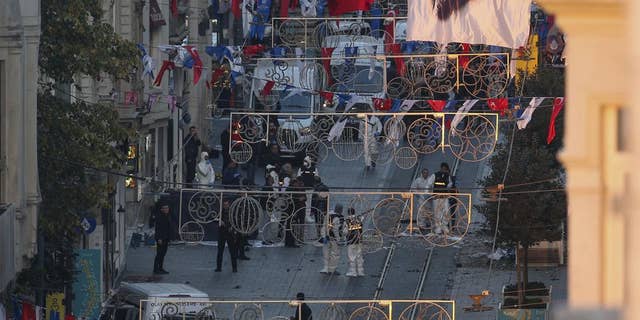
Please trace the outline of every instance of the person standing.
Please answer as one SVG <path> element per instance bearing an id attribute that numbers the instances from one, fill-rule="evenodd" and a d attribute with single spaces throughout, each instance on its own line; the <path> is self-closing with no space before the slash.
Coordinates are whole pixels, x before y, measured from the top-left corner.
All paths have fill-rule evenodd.
<path id="1" fill-rule="evenodd" d="M 316 209 L 314 213 L 314 218 L 316 225 L 316 236 L 320 239 L 313 245 L 321 247 L 325 243 L 322 235 L 323 224 L 326 218 L 325 217 L 327 214 L 328 208 L 328 204 L 329 188 L 324 184 L 319 176 L 315 176 L 315 181 L 314 190 L 315 192 L 312 197 L 312 207 Z"/>
<path id="2" fill-rule="evenodd" d="M 322 235 L 324 239 L 323 253 L 324 263 L 324 268 L 319 272 L 327 274 L 339 275 L 340 273 L 336 271 L 340 258 L 340 248 L 338 243 L 342 240 L 342 234 L 344 220 L 342 204 L 336 204 L 334 210 L 330 212 L 326 217 Z"/>
<path id="3" fill-rule="evenodd" d="M 372 168 L 375 168 L 376 164 L 374 158 L 377 158 L 378 151 L 376 139 L 382 132 L 382 124 L 378 117 L 372 116 L 368 119 L 366 118 L 361 121 L 359 126 L 360 138 L 364 140 L 364 158 L 366 169 L 368 170 Z"/>
<path id="4" fill-rule="evenodd" d="M 236 247 L 236 238 L 233 233 L 234 231 L 229 223 L 230 213 L 230 199 L 224 199 L 221 215 L 219 220 L 218 237 L 218 243 L 216 263 L 216 267 L 215 272 L 221 272 L 222 265 L 225 246 L 228 246 L 228 251 L 231 257 L 232 267 L 232 272 L 237 272 L 237 256 L 238 250 Z"/>
<path id="5" fill-rule="evenodd" d="M 416 223 L 418 228 L 426 228 L 428 223 L 427 219 L 421 215 L 420 208 L 422 208 L 425 210 L 430 211 L 430 204 L 426 203 L 425 202 L 430 195 L 424 193 L 431 193 L 433 189 L 434 181 L 435 177 L 429 174 L 429 170 L 425 168 L 421 170 L 421 175 L 416 178 L 411 185 L 411 191 L 419 194 L 414 195 L 416 217 Z"/>
<path id="6" fill-rule="evenodd" d="M 294 316 L 290 317 L 290 320 L 312 320 L 312 312 L 310 308 L 305 302 L 301 302 L 305 300 L 305 296 L 304 293 L 300 292 L 296 294 L 296 299 L 299 303 L 296 307 L 296 311 Z"/>
<path id="7" fill-rule="evenodd" d="M 154 261 L 154 267 L 153 274 L 169 274 L 163 267 L 164 259 L 167 252 L 171 234 L 171 229 L 172 225 L 169 205 L 166 203 L 159 203 L 159 212 L 155 212 L 155 229 L 156 251 L 156 255 Z"/>
<path id="8" fill-rule="evenodd" d="M 357 216 L 354 208 L 347 209 L 348 215 L 344 226 L 347 237 L 347 254 L 349 262 L 349 269 L 346 275 L 350 277 L 365 276 L 364 269 L 364 261 L 362 251 L 362 244 L 361 246 L 363 228 L 362 217 Z"/>
<path id="9" fill-rule="evenodd" d="M 183 142 L 185 163 L 186 165 L 186 174 L 185 183 L 193 183 L 195 178 L 196 166 L 196 162 L 198 155 L 201 142 L 198 136 L 198 132 L 196 126 L 190 126 L 190 133 L 184 138 Z"/>
<path id="10" fill-rule="evenodd" d="M 209 156 L 207 152 L 201 152 L 201 159 L 197 166 L 196 171 L 195 181 L 199 186 L 197 187 L 204 189 L 210 188 L 214 185 L 215 179 L 215 172 L 211 163 L 209 160 Z"/>
<path id="11" fill-rule="evenodd" d="M 446 234 L 449 232 L 448 225 L 450 217 L 450 210 L 449 195 L 441 195 L 436 198 L 433 203 L 434 223 L 434 231 L 437 235 L 442 233 Z M 451 180 L 449 165 L 443 162 L 440 167 L 440 171 L 436 172 L 433 176 L 433 193 L 449 193 L 453 185 L 452 178 Z"/>
<path id="12" fill-rule="evenodd" d="M 310 188 L 314 187 L 315 183 L 315 177 L 318 176 L 318 171 L 314 161 L 310 156 L 306 156 L 303 161 L 303 166 L 299 169 L 297 177 L 300 181 L 302 181 L 305 187 Z"/>
<path id="13" fill-rule="evenodd" d="M 229 187 L 240 186 L 242 181 L 242 177 L 237 167 L 237 163 L 233 161 L 231 161 L 224 170 L 223 173 L 223 178 L 222 183 L 225 187 Z"/>

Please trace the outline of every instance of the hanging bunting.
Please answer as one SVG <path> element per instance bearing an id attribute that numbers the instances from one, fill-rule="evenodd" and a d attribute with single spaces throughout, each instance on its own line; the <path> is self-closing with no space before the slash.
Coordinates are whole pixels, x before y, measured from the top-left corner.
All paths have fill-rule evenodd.
<path id="1" fill-rule="evenodd" d="M 242 11 L 240 5 L 240 3 L 243 1 L 241 0 L 231 0 L 231 11 L 235 19 L 239 20 L 240 18 L 241 20 Z"/>
<path id="2" fill-rule="evenodd" d="M 275 82 L 270 80 L 271 81 L 267 81 L 265 85 L 261 91 L 260 92 L 260 96 L 263 97 L 270 95 L 275 84 Z"/>
<path id="3" fill-rule="evenodd" d="M 399 99 L 392 99 L 391 110 L 391 112 L 399 112 L 400 110 L 400 108 L 403 102 L 403 100 Z"/>
<path id="4" fill-rule="evenodd" d="M 564 98 L 560 97 L 554 99 L 553 103 L 553 107 L 551 117 L 549 124 L 548 134 L 547 139 L 547 144 L 551 144 L 555 137 L 556 136 L 555 123 L 557 117 L 562 110 L 564 106 Z"/>
<path id="5" fill-rule="evenodd" d="M 157 87 L 161 85 L 164 73 L 167 70 L 174 70 L 175 66 L 176 65 L 172 62 L 167 60 L 164 60 L 160 70 L 153 84 Z"/>
<path id="6" fill-rule="evenodd" d="M 22 316 L 22 320 L 36 320 L 36 315 L 34 305 L 31 304 L 23 300 L 22 305 L 22 313 L 21 311 Z"/>
<path id="7" fill-rule="evenodd" d="M 505 116 L 505 111 L 508 110 L 509 104 L 509 102 L 507 98 L 495 98 L 491 99 L 491 98 L 487 100 L 487 102 L 488 108 L 493 111 L 499 112 L 501 116 Z"/>
<path id="8" fill-rule="evenodd" d="M 370 25 L 372 33 L 371 34 L 378 38 L 382 35 L 380 31 L 382 28 L 382 19 L 372 19 L 374 20 L 370 20 Z M 372 6 L 369 12 L 369 16 L 372 17 L 382 17 L 382 10 L 379 6 L 375 5 L 373 6 Z"/>
<path id="9" fill-rule="evenodd" d="M 290 0 L 280 0 L 280 6 L 279 11 L 280 17 L 287 17 L 289 16 L 289 12 Z"/>
<path id="10" fill-rule="evenodd" d="M 517 121 L 517 125 L 520 130 L 525 129 L 530 121 L 534 112 L 540 105 L 543 101 L 545 97 L 535 97 L 533 98 L 532 98 L 529 105 L 525 110 L 520 117 L 520 120 Z"/>
<path id="11" fill-rule="evenodd" d="M 274 58 L 281 58 L 286 56 L 287 48 L 285 47 L 273 47 L 270 52 L 271 56 Z"/>
<path id="12" fill-rule="evenodd" d="M 347 122 L 348 118 L 344 116 L 344 118 L 336 122 L 332 128 L 330 130 L 327 136 L 327 141 L 331 142 L 332 141 L 336 139 L 337 137 L 341 136 Z"/>
<path id="13" fill-rule="evenodd" d="M 427 100 L 427 102 L 432 109 L 437 112 L 442 112 L 444 109 L 447 103 L 447 101 L 445 100 Z"/>
<path id="14" fill-rule="evenodd" d="M 317 11 L 318 1 L 316 0 L 300 0 L 300 7 L 301 13 L 303 17 L 316 17 L 317 15 Z"/>
<path id="15" fill-rule="evenodd" d="M 229 47 L 225 46 L 208 46 L 206 47 L 205 48 L 205 53 L 210 56 L 219 63 L 223 63 L 224 59 L 226 58 L 230 61 L 232 61 L 232 52 Z"/>
<path id="16" fill-rule="evenodd" d="M 466 100 L 457 112 L 451 122 L 450 126 L 454 128 L 457 128 L 457 126 L 464 117 L 466 113 L 468 113 L 470 110 L 478 101 L 479 100 L 476 99 L 472 100 Z"/>

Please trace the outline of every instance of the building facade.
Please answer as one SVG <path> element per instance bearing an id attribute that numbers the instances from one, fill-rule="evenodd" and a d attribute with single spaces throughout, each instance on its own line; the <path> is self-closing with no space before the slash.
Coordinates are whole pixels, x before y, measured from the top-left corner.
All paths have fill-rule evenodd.
<path id="1" fill-rule="evenodd" d="M 640 173 L 634 168 L 640 160 L 640 128 L 633 123 L 640 118 L 640 105 L 637 87 L 640 77 L 636 70 L 640 68 L 640 46 L 637 40 L 640 27 L 637 17 L 640 12 L 640 2 L 631 0 L 537 0 L 546 10 L 556 14 L 557 21 L 569 39 L 565 52 L 567 59 L 567 98 L 564 140 L 564 149 L 560 156 L 567 171 L 569 258 L 568 269 L 569 313 L 562 315 L 561 319 L 637 319 L 640 311 L 640 215 L 637 211 L 640 204 Z"/>
<path id="2" fill-rule="evenodd" d="M 0 0 L 0 201 L 1 205 L 0 214 L 0 292 L 3 292 L 18 272 L 29 265 L 29 259 L 37 253 L 37 236 L 38 206 L 41 199 L 39 191 L 37 161 L 37 112 L 38 58 L 40 31 L 40 5 L 38 0 Z"/>

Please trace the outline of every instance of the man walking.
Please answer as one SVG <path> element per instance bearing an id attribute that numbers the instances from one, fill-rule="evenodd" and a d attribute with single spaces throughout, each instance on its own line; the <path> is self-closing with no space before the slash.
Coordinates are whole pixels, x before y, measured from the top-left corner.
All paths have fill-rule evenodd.
<path id="1" fill-rule="evenodd" d="M 349 262 L 349 269 L 346 275 L 348 277 L 365 276 L 364 271 L 364 262 L 361 243 L 362 239 L 362 232 L 363 228 L 362 217 L 357 217 L 354 208 L 348 208 L 348 215 L 344 225 L 347 238 L 347 254 Z"/>
<path id="2" fill-rule="evenodd" d="M 425 202 L 429 195 L 424 193 L 431 193 L 433 188 L 435 176 L 429 175 L 429 170 L 425 168 L 421 170 L 421 175 L 416 178 L 413 182 L 411 186 L 411 191 L 418 193 L 414 197 L 416 217 L 416 221 L 417 227 L 421 229 L 427 227 L 428 222 L 422 215 L 420 211 L 420 207 L 429 210 L 431 205 L 426 203 Z"/>
<path id="3" fill-rule="evenodd" d="M 336 271 L 340 258 L 340 250 L 338 242 L 342 240 L 342 233 L 344 218 L 342 214 L 343 210 L 342 204 L 336 204 L 335 209 L 326 216 L 325 223 L 322 234 L 324 241 L 323 251 L 324 267 L 320 272 L 327 274 L 339 275 L 340 273 Z"/>
<path id="4" fill-rule="evenodd" d="M 237 256 L 238 250 L 236 247 L 236 236 L 235 238 L 229 222 L 230 214 L 230 199 L 223 199 L 223 207 L 219 221 L 218 236 L 218 247 L 215 272 L 221 272 L 221 270 L 225 245 L 228 245 L 228 250 L 231 257 L 232 267 L 232 272 L 237 272 Z"/>
<path id="5" fill-rule="evenodd" d="M 194 126 L 190 126 L 190 133 L 184 138 L 183 142 L 185 163 L 186 165 L 186 174 L 185 183 L 193 183 L 195 177 L 196 167 L 196 162 L 198 155 L 201 142 L 198 136 L 197 128 Z"/>
<path id="6" fill-rule="evenodd" d="M 169 205 L 165 203 L 160 203 L 159 208 L 159 212 L 155 212 L 155 229 L 156 251 L 156 255 L 154 261 L 154 267 L 153 274 L 169 274 L 163 267 L 164 259 L 167 252 L 170 239 L 171 229 L 171 219 Z"/>
<path id="7" fill-rule="evenodd" d="M 366 118 L 360 123 L 359 130 L 360 137 L 363 139 L 364 145 L 364 158 L 366 170 L 370 170 L 371 168 L 375 168 L 376 165 L 375 161 L 377 158 L 379 152 L 376 140 L 376 137 L 380 135 L 383 129 L 382 124 L 378 117 L 372 116 L 368 119 Z"/>

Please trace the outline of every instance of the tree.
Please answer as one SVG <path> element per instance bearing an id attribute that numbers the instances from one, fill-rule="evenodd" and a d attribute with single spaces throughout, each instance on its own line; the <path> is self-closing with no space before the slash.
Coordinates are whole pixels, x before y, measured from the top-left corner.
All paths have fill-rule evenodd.
<path id="1" fill-rule="evenodd" d="M 106 201 L 113 187 L 107 184 L 103 174 L 89 168 L 120 169 L 125 160 L 123 145 L 129 133 L 118 123 L 118 115 L 111 104 L 91 104 L 81 101 L 69 103 L 69 94 L 63 90 L 51 90 L 59 84 L 73 84 L 76 77 L 82 74 L 98 79 L 110 78 L 114 82 L 127 79 L 138 63 L 137 50 L 134 43 L 120 38 L 108 24 L 102 22 L 101 2 L 96 0 L 42 0 L 42 31 L 39 56 L 39 66 L 43 81 L 40 85 L 37 108 L 38 122 L 38 166 L 42 202 L 40 208 L 38 232 L 47 241 L 44 250 L 45 261 L 34 260 L 31 267 L 18 274 L 17 292 L 31 294 L 35 288 L 51 288 L 59 291 L 69 287 L 73 280 L 73 249 L 78 242 L 81 217 L 97 207 L 104 207 L 108 205 Z"/>
<path id="2" fill-rule="evenodd" d="M 551 112 L 550 99 L 534 113 L 531 121 L 523 131 L 515 128 L 510 161 L 509 157 L 510 141 L 515 124 L 510 122 L 503 131 L 508 137 L 506 142 L 498 145 L 494 154 L 489 163 L 492 169 L 490 174 L 479 182 L 482 187 L 494 187 L 503 183 L 506 188 L 505 193 L 516 193 L 502 196 L 508 200 L 500 202 L 500 219 L 498 225 L 497 240 L 500 244 L 510 246 L 522 246 L 523 250 L 522 265 L 519 276 L 520 304 L 528 282 L 528 272 L 529 248 L 541 241 L 550 241 L 559 240 L 561 236 L 561 224 L 566 218 L 566 196 L 564 192 L 550 192 L 530 193 L 522 192 L 529 190 L 552 190 L 564 188 L 564 171 L 555 156 L 562 145 L 562 116 L 558 117 L 557 125 L 557 136 L 552 144 L 546 145 L 547 130 Z M 541 96 L 545 97 L 564 96 L 563 73 L 557 71 L 544 69 L 527 78 L 524 89 L 525 96 Z M 495 232 L 497 218 L 498 202 L 487 202 L 476 206 L 485 216 L 487 224 L 492 233 Z M 519 187 L 515 185 L 539 181 L 548 179 L 549 181 Z M 502 182 L 507 169 L 506 180 Z"/>

